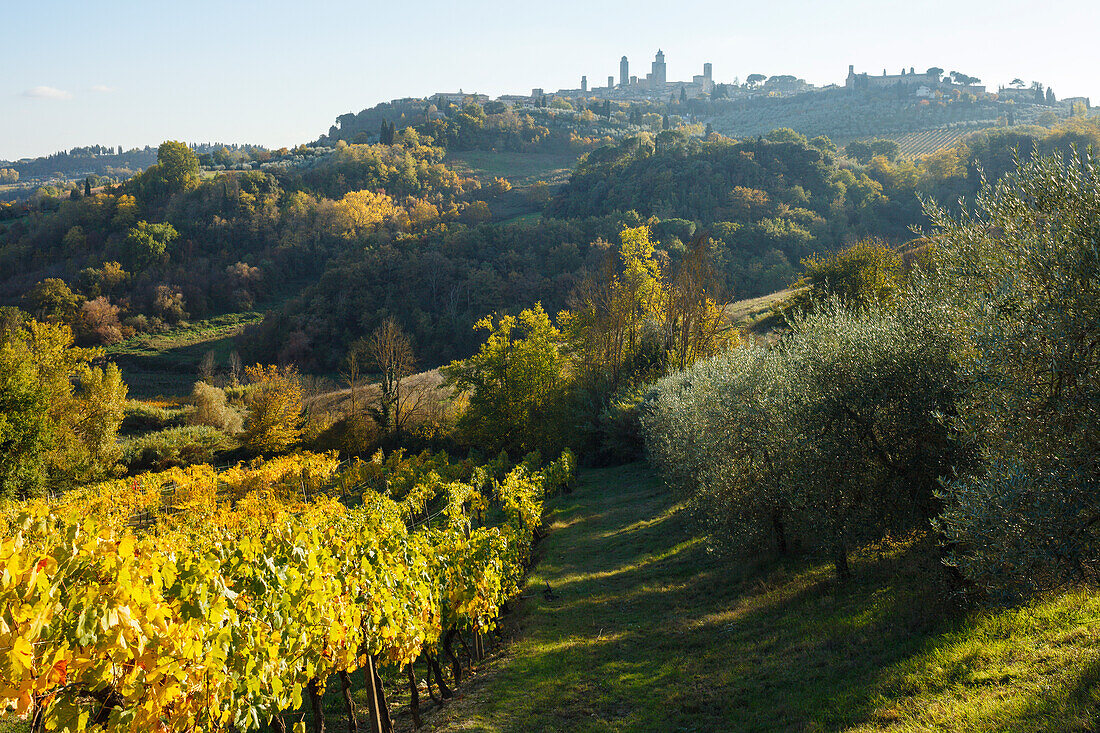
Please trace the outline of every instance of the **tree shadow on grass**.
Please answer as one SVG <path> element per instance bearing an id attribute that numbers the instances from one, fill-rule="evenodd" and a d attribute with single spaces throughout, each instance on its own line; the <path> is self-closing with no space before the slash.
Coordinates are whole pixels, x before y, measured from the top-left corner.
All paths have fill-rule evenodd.
<path id="1" fill-rule="evenodd" d="M 928 577 L 939 568 L 934 555 L 914 546 L 860 553 L 852 562 L 857 578 L 845 588 L 836 586 L 830 565 L 806 559 L 749 563 L 714 556 L 692 534 L 682 511 L 645 468 L 637 465 L 588 473 L 582 486 L 549 519 L 559 527 L 545 540 L 519 610 L 505 622 L 507 643 L 487 674 L 472 681 L 470 689 L 477 706 L 460 703 L 432 720 L 434 730 L 585 730 L 724 731 L 823 730 L 889 726 L 890 711 L 909 694 L 895 680 L 966 619 L 945 612 Z M 1091 705 L 1084 674 L 1080 692 L 1062 695 L 1070 704 Z M 1036 717 L 1024 711 L 1018 719 L 1024 724 Z M 541 593 L 549 582 L 551 597 Z"/>

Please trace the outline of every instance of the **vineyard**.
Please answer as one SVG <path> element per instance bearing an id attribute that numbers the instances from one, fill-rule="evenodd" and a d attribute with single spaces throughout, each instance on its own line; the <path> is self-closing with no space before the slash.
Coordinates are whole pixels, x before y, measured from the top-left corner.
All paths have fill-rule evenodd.
<path id="1" fill-rule="evenodd" d="M 350 672 L 364 669 L 371 731 L 393 729 L 379 668 L 392 667 L 408 672 L 413 720 L 418 720 L 418 690 L 411 664 L 425 659 L 442 694 L 447 688 L 438 660 L 449 662 L 453 684 L 463 679 L 455 641 L 481 655 L 484 634 L 493 628 L 506 600 L 517 593 L 542 521 L 543 500 L 572 483 L 576 464 L 570 452 L 540 469 L 536 453 L 509 469 L 505 455 L 487 463 L 453 462 L 444 454 L 395 454 L 341 463 L 332 455 L 300 454 L 218 470 L 205 466 L 148 474 L 98 485 L 54 499 L 33 500 L 5 514 L 0 552 L 0 706 L 31 723 L 32 730 L 211 730 L 306 729 L 303 705 L 310 705 L 313 731 L 325 730 L 320 702 L 327 680 L 339 678 L 350 719 L 354 720 Z"/>
<path id="2" fill-rule="evenodd" d="M 958 126 L 923 131 L 881 136 L 881 139 L 888 139 L 897 142 L 899 155 L 903 158 L 913 159 L 955 146 L 966 136 L 983 128 L 971 126 Z"/>

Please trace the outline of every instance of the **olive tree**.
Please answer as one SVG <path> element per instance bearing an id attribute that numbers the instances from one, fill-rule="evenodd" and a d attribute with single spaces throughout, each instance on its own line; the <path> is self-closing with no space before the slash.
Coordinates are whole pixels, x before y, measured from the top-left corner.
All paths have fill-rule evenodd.
<path id="1" fill-rule="evenodd" d="M 980 469 L 960 474 L 945 486 L 946 510 L 938 523 L 954 548 L 953 562 L 984 589 L 1004 591 L 1025 591 L 1080 579 L 1095 580 L 1100 572 L 1100 275 L 1100 171 L 1093 156 L 1032 158 L 993 186 L 984 186 L 973 209 L 955 216 L 931 206 L 937 245 L 936 279 L 928 285 L 930 303 L 939 303 L 939 317 L 961 337 L 960 363 L 967 387 L 957 421 L 958 432 L 980 452 Z"/>

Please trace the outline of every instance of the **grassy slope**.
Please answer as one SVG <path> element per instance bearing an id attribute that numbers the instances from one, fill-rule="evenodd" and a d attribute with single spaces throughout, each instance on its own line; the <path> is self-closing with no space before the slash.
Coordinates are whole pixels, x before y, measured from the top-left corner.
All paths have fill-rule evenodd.
<path id="1" fill-rule="evenodd" d="M 428 717 L 428 729 L 473 731 L 966 730 L 1087 731 L 1100 726 L 1100 595 L 1072 591 L 1023 608 L 951 618 L 924 588 L 935 567 L 903 544 L 866 552 L 856 560 L 857 581 L 843 592 L 834 587 L 829 566 L 803 561 L 748 566 L 715 558 L 691 533 L 685 516 L 643 463 L 587 473 L 575 494 L 558 499 L 523 601 L 505 620 L 506 643 L 461 690 L 461 697 Z M 555 597 L 548 599 L 542 591 L 548 581 Z"/>
<path id="2" fill-rule="evenodd" d="M 224 367 L 234 346 L 234 338 L 249 325 L 260 321 L 263 315 L 255 311 L 223 315 L 177 327 L 161 333 L 139 335 L 108 348 L 106 354 L 120 366 L 133 398 L 166 395 L 187 395 L 197 377 L 200 364 L 206 353 L 213 351 L 219 366 Z"/>
<path id="3" fill-rule="evenodd" d="M 726 317 L 735 328 L 759 335 L 763 335 L 781 325 L 781 320 L 777 312 L 777 308 L 782 301 L 794 294 L 795 290 L 789 288 L 760 297 L 741 300 L 731 303 L 725 307 Z"/>
<path id="4" fill-rule="evenodd" d="M 574 167 L 579 156 L 571 153 L 526 153 L 502 151 L 463 151 L 449 153 L 445 162 L 460 172 L 475 175 L 484 179 L 491 179 L 497 177 L 506 178 L 515 185 L 527 185 L 541 179 L 552 183 L 566 180 Z"/>

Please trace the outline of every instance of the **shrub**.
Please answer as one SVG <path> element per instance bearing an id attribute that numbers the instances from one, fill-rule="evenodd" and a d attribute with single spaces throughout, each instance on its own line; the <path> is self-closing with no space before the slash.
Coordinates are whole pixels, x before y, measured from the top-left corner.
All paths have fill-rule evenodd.
<path id="1" fill-rule="evenodd" d="M 129 400 L 126 405 L 121 430 L 126 433 L 131 434 L 161 430 L 168 428 L 182 426 L 189 408 L 167 408 L 136 400 Z"/>
<path id="2" fill-rule="evenodd" d="M 193 408 L 187 415 L 187 421 L 189 425 L 204 425 L 213 427 L 229 435 L 233 435 L 241 431 L 243 422 L 240 413 L 227 403 L 226 393 L 221 389 L 203 381 L 199 381 L 194 384 L 191 396 L 191 404 Z"/>
<path id="3" fill-rule="evenodd" d="M 213 462 L 218 453 L 232 449 L 234 445 L 230 438 L 216 428 L 203 425 L 194 425 L 182 427 L 170 428 L 135 438 L 124 443 L 122 461 L 130 473 L 162 470 L 176 466 L 184 466 Z"/>

